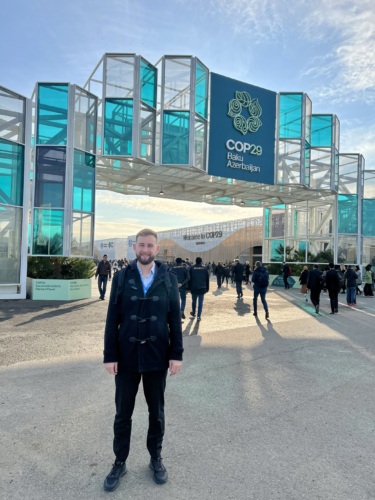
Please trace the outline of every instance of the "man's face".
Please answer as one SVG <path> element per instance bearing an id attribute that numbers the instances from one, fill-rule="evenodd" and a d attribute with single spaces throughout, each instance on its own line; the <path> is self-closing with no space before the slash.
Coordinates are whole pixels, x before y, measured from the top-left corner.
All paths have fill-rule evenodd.
<path id="1" fill-rule="evenodd" d="M 138 261 L 141 265 L 147 265 L 153 262 L 160 248 L 155 237 L 151 235 L 146 236 L 139 236 L 137 240 L 133 245 L 134 250 Z"/>
<path id="2" fill-rule="evenodd" d="M 103 257 L 104 262 L 105 261 L 107 261 L 107 257 L 105 254 Z"/>

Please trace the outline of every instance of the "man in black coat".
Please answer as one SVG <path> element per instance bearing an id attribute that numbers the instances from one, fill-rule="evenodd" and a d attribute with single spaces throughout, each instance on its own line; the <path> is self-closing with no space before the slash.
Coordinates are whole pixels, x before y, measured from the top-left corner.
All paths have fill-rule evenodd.
<path id="1" fill-rule="evenodd" d="M 189 268 L 183 264 L 182 258 L 176 258 L 176 264 L 171 268 L 171 272 L 176 275 L 178 283 L 179 292 L 181 301 L 181 315 L 182 319 L 185 319 L 185 315 L 184 312 L 186 304 L 186 287 L 189 282 L 190 278 Z"/>
<path id="2" fill-rule="evenodd" d="M 190 277 L 189 288 L 191 292 L 192 296 L 192 304 L 191 319 L 195 318 L 197 301 L 198 301 L 197 321 L 200 321 L 202 313 L 203 307 L 204 296 L 209 290 L 209 274 L 205 266 L 203 266 L 201 257 L 197 257 L 195 265 L 191 266 L 190 271 Z"/>
<path id="3" fill-rule="evenodd" d="M 224 280 L 225 274 L 225 268 L 219 261 L 215 269 L 215 274 L 217 278 L 217 285 L 220 289 Z"/>
<path id="4" fill-rule="evenodd" d="M 111 280 L 111 265 L 108 261 L 107 254 L 104 254 L 102 260 L 98 263 L 95 275 L 95 280 L 99 275 L 98 282 L 98 287 L 100 296 L 99 299 L 101 300 L 105 300 L 105 295 L 107 286 L 107 282 Z"/>
<path id="5" fill-rule="evenodd" d="M 340 289 L 340 278 L 338 273 L 333 263 L 329 263 L 329 269 L 325 276 L 325 284 L 329 294 L 331 309 L 331 314 L 338 313 L 338 296 Z"/>
<path id="6" fill-rule="evenodd" d="M 308 276 L 307 287 L 310 291 L 310 299 L 312 303 L 315 307 L 315 310 L 317 314 L 319 313 L 320 295 L 322 287 L 322 273 L 319 269 L 318 264 L 314 264 L 313 270 L 309 272 Z"/>
<path id="7" fill-rule="evenodd" d="M 106 322 L 104 344 L 104 365 L 109 374 L 115 375 L 116 393 L 116 414 L 114 424 L 114 437 L 113 448 L 116 459 L 104 483 L 104 490 L 109 491 L 116 489 L 122 476 L 126 473 L 126 460 L 129 454 L 132 416 L 139 384 L 142 378 L 143 389 L 149 412 L 149 425 L 147 437 L 147 446 L 151 459 L 149 465 L 152 471 L 155 482 L 162 484 L 167 481 L 168 475 L 162 461 L 161 454 L 165 423 L 164 414 L 164 396 L 168 367 L 170 375 L 178 373 L 181 367 L 183 348 L 179 296 L 176 276 L 170 273 L 166 265 L 154 260 L 159 250 L 157 234 L 149 229 L 144 229 L 137 234 L 136 241 L 133 245 L 137 259 L 125 269 L 116 274 L 113 281 Z"/>
<path id="8" fill-rule="evenodd" d="M 235 259 L 234 262 L 233 270 L 233 274 L 236 285 L 237 298 L 239 299 L 239 298 L 243 297 L 242 284 L 243 278 L 244 266 L 239 261 L 239 259 Z"/>
<path id="9" fill-rule="evenodd" d="M 283 274 L 283 278 L 285 290 L 290 288 L 290 286 L 288 282 L 288 278 L 290 274 L 290 266 L 284 262 L 283 263 L 283 269 L 282 267 Z"/>

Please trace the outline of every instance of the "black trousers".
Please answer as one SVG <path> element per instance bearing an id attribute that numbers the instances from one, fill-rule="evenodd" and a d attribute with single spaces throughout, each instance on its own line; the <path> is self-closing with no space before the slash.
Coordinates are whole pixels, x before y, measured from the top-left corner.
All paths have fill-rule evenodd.
<path id="1" fill-rule="evenodd" d="M 149 418 L 149 424 L 147 436 L 147 447 L 151 457 L 155 459 L 160 457 L 165 427 L 164 406 L 164 397 L 166 382 L 167 370 L 141 373 L 124 371 L 119 373 L 115 376 L 116 392 L 115 396 L 116 408 L 116 414 L 114 422 L 114 433 L 113 450 L 115 455 L 118 460 L 126 461 L 129 454 L 133 411 L 140 381 L 142 379 L 145 398 L 148 406 Z"/>
<path id="2" fill-rule="evenodd" d="M 330 300 L 331 310 L 333 312 L 337 312 L 338 310 L 338 293 L 340 293 L 336 290 L 334 290 L 328 289 L 329 296 Z"/>
<path id="3" fill-rule="evenodd" d="M 321 291 L 320 288 L 314 288 L 310 290 L 310 299 L 312 303 L 314 306 L 319 305 L 320 301 L 320 295 Z"/>

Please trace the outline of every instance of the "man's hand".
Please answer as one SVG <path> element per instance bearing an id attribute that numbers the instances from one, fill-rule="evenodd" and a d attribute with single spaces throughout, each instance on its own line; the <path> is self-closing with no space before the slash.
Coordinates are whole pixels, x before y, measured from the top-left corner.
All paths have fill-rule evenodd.
<path id="1" fill-rule="evenodd" d="M 183 285 L 181 283 L 178 283 L 178 288 L 179 288 Z"/>
<path id="2" fill-rule="evenodd" d="M 113 362 L 109 363 L 104 363 L 105 368 L 109 374 L 114 375 L 116 375 L 118 372 L 118 362 Z"/>
<path id="3" fill-rule="evenodd" d="M 169 376 L 177 374 L 180 370 L 181 369 L 182 361 L 174 360 L 170 360 L 169 363 Z"/>

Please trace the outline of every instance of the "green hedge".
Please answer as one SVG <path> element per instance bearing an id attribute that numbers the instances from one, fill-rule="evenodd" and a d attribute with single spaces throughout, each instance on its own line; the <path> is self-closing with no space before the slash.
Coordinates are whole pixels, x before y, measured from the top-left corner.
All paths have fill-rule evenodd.
<path id="1" fill-rule="evenodd" d="M 64 279 L 68 280 L 81 279 L 89 279 L 95 274 L 96 266 L 93 260 L 81 258 L 55 257 L 28 257 L 28 263 L 27 276 L 34 279 Z"/>

